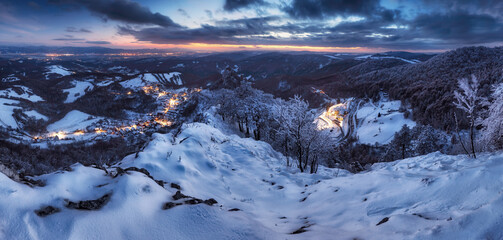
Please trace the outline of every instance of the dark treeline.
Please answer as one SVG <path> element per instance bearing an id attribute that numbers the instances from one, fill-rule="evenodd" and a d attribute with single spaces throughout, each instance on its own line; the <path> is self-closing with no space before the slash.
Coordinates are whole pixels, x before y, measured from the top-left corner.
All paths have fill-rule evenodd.
<path id="1" fill-rule="evenodd" d="M 77 142 L 65 144 L 53 145 L 49 143 L 47 148 L 39 148 L 24 144 L 18 144 L 3 140 L 0 140 L 0 163 L 8 168 L 13 170 L 22 175 L 38 175 L 51 172 L 68 167 L 78 162 L 84 165 L 94 165 L 101 166 L 104 164 L 112 164 L 121 160 L 126 156 L 139 150 L 148 140 L 145 136 L 139 135 L 128 138 L 111 138 L 97 141 L 92 144 L 84 142 Z"/>

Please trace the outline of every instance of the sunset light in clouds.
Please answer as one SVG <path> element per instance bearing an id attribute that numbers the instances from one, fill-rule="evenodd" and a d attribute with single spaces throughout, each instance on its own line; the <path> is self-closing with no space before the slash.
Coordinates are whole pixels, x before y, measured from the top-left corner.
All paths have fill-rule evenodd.
<path id="1" fill-rule="evenodd" d="M 503 29 L 501 15 L 498 8 L 486 7 L 492 4 L 479 4 L 474 1 L 456 1 L 368 0 L 361 1 L 323 0 L 212 0 L 204 1 L 188 0 L 180 1 L 142 0 L 43 0 L 21 1 L 7 0 L 0 2 L 0 45 L 15 46 L 72 46 L 83 47 L 96 46 L 112 48 L 137 49 L 153 48 L 180 51 L 225 51 L 258 50 L 290 51 L 343 52 L 372 52 L 395 51 L 436 52 L 474 44 L 489 46 L 501 44 L 500 36 Z"/>

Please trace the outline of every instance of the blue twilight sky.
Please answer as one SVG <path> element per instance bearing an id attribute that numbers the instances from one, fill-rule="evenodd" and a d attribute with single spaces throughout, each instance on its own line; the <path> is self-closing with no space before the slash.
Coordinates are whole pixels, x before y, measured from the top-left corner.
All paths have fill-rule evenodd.
<path id="1" fill-rule="evenodd" d="M 473 45 L 498 46 L 503 42 L 503 1 L 497 0 L 350 0 L 202 0 L 58 0 L 0 0 L 0 45 L 95 46 L 122 48 L 174 48 L 217 51 L 251 49 L 332 51 L 353 52 L 398 50 L 421 51 L 439 51 Z"/>

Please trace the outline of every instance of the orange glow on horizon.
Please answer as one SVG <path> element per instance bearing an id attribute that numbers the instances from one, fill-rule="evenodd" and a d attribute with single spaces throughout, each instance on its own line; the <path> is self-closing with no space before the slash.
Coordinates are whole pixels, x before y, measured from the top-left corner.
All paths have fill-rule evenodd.
<path id="1" fill-rule="evenodd" d="M 130 41 L 133 39 L 126 38 L 112 44 L 118 47 L 133 48 L 167 48 L 184 49 L 194 51 L 206 51 L 210 52 L 215 51 L 223 51 L 260 50 L 292 51 L 301 51 L 324 52 L 345 52 L 350 53 L 377 52 L 383 49 L 362 47 L 337 47 L 321 46 L 299 45 L 285 45 L 263 44 L 217 44 L 203 43 L 173 44 L 159 44 L 147 42 Z"/>

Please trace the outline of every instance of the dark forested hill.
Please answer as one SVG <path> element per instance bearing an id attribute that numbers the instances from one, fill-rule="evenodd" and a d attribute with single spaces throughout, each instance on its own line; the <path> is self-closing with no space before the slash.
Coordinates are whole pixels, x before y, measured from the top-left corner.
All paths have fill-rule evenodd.
<path id="1" fill-rule="evenodd" d="M 457 79 L 469 77 L 473 74 L 481 81 L 481 95 L 489 96 L 491 89 L 491 84 L 502 81 L 503 73 L 503 48 L 467 47 L 447 52 L 436 56 L 424 62 L 416 64 L 404 64 L 389 68 L 378 69 L 367 72 L 363 70 L 355 71 L 348 70 L 340 74 L 331 82 L 324 85 L 324 89 L 327 93 L 335 96 L 344 95 L 376 97 L 380 91 L 388 92 L 391 98 L 400 100 L 411 105 L 416 120 L 424 124 L 429 124 L 442 129 L 451 130 L 453 125 L 453 114 L 455 110 L 453 103 L 453 92 L 457 87 Z M 373 68 L 372 65 L 365 68 Z M 360 68 L 360 65 L 352 68 Z"/>

